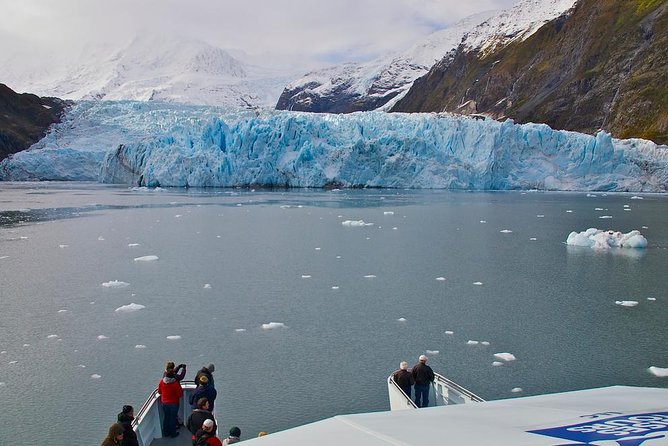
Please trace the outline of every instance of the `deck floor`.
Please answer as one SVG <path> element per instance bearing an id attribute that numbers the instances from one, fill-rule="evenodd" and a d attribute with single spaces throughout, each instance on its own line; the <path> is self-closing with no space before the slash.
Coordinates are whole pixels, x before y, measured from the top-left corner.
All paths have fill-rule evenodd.
<path id="1" fill-rule="evenodd" d="M 191 434 L 186 427 L 182 426 L 180 430 L 180 436 L 173 438 L 165 438 L 155 439 L 151 444 L 151 446 L 192 446 Z"/>

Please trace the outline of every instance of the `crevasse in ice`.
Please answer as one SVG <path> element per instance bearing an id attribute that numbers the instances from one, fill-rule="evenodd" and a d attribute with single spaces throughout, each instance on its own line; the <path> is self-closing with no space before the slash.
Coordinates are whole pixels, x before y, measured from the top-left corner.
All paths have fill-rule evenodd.
<path id="1" fill-rule="evenodd" d="M 510 120 L 504 122 L 438 114 L 410 114 L 371 112 L 344 115 L 312 114 L 282 111 L 238 111 L 219 108 L 136 102 L 83 102 L 75 105 L 61 124 L 54 127 L 45 138 L 29 150 L 17 154 L 0 163 L 0 178 L 6 180 L 88 180 L 132 185 L 218 187 L 252 185 L 301 187 L 348 186 L 411 188 L 593 190 L 622 191 L 665 191 L 668 180 L 668 147 L 637 139 L 616 140 L 603 131 L 594 136 L 552 129 L 544 124 L 516 124 Z"/>

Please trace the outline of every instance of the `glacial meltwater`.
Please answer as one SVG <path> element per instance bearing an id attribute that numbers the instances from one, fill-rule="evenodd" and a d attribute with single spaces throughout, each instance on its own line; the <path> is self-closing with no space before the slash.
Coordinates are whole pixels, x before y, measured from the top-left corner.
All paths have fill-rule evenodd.
<path id="1" fill-rule="evenodd" d="M 83 446 L 100 443 L 124 403 L 139 407 L 157 385 L 167 360 L 188 364 L 187 380 L 208 362 L 216 364 L 217 411 L 222 432 L 237 424 L 246 439 L 261 431 L 274 432 L 339 414 L 388 410 L 386 378 L 404 359 L 413 364 L 420 354 L 428 354 L 431 367 L 486 399 L 501 399 L 611 385 L 668 386 L 668 380 L 650 373 L 649 367 L 668 368 L 668 196 L 645 194 L 364 190 L 136 189 L 80 183 L 0 183 L 0 422 L 0 444 Z M 648 240 L 648 247 L 596 249 L 565 245 L 569 234 L 590 228 L 627 232 L 636 229 Z"/>

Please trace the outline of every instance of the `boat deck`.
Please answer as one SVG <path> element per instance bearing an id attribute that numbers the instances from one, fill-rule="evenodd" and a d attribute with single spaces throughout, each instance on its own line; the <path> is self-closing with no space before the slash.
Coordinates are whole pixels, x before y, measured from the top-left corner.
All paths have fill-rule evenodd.
<path id="1" fill-rule="evenodd" d="M 180 435 L 174 438 L 157 438 L 152 441 L 151 446 L 192 446 L 191 435 L 189 431 L 183 426 L 180 430 Z"/>

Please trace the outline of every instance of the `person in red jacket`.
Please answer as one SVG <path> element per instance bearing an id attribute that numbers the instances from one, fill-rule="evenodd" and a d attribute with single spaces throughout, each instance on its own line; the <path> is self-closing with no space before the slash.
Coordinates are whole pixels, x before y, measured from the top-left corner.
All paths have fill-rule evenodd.
<path id="1" fill-rule="evenodd" d="M 177 425 L 177 419 L 179 403 L 183 393 L 180 383 L 176 380 L 175 375 L 173 370 L 168 370 L 165 375 L 160 381 L 158 387 L 159 392 L 164 414 L 162 430 L 163 437 L 174 437 L 178 436 Z"/>

